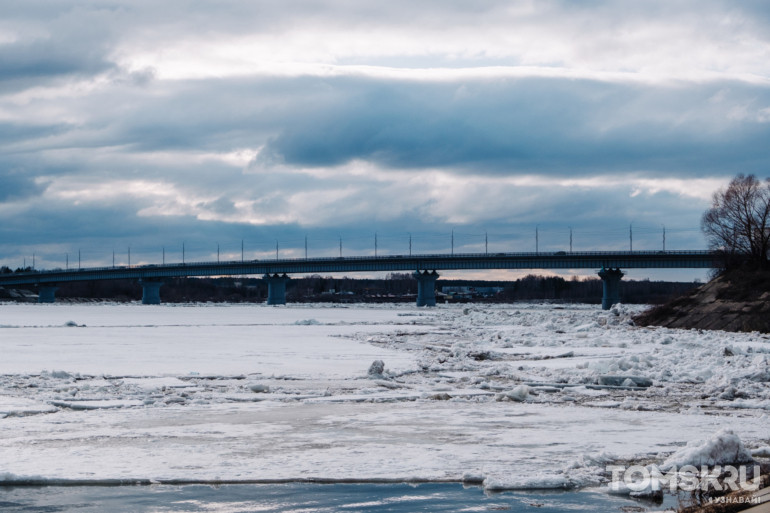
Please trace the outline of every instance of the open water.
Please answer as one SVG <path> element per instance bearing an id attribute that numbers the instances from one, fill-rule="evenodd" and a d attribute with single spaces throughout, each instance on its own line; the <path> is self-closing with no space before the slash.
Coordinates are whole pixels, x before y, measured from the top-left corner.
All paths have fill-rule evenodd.
<path id="1" fill-rule="evenodd" d="M 275 485 L 234 485 L 212 486 L 205 485 L 111 486 L 0 487 L 0 511 L 4 513 L 115 513 L 215 512 L 219 513 L 286 512 L 318 513 L 337 512 L 385 512 L 400 513 L 429 512 L 471 512 L 500 511 L 533 513 L 651 511 L 664 509 L 667 505 L 654 504 L 611 495 L 595 490 L 564 492 L 512 492 L 488 494 L 478 487 L 467 487 L 457 484 L 320 484 L 292 483 Z"/>

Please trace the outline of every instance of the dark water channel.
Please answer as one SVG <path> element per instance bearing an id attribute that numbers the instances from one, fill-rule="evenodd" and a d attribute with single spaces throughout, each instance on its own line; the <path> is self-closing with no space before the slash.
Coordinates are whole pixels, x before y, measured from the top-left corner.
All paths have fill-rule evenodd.
<path id="1" fill-rule="evenodd" d="M 626 497 L 613 496 L 597 490 L 586 490 L 567 492 L 512 492 L 488 494 L 478 487 L 464 487 L 458 484 L 318 484 L 295 483 L 275 485 L 261 485 L 105 486 L 0 487 L 0 513 L 93 513 L 116 512 L 126 513 L 203 512 L 238 513 L 265 512 L 294 512 L 315 513 L 338 512 L 467 512 L 502 511 L 530 513 L 652 511 L 665 509 L 669 504 L 659 505 L 632 500 Z"/>

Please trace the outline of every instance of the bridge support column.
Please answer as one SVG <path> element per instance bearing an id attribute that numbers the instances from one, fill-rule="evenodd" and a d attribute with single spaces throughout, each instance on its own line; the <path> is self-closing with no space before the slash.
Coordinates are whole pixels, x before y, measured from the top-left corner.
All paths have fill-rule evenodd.
<path id="1" fill-rule="evenodd" d="M 143 290 L 142 297 L 142 304 L 151 305 L 156 305 L 161 303 L 159 288 L 163 285 L 162 281 L 141 279 L 140 281 Z"/>
<path id="2" fill-rule="evenodd" d="M 436 306 L 435 285 L 435 281 L 439 278 L 439 274 L 435 271 L 417 271 L 412 274 L 418 282 L 418 291 L 416 303 L 418 307 L 427 306 Z"/>
<path id="3" fill-rule="evenodd" d="M 602 267 L 598 274 L 602 280 L 603 284 L 602 310 L 609 310 L 613 304 L 617 304 L 620 303 L 620 282 L 624 274 L 619 268 L 611 269 L 606 269 Z"/>
<path id="4" fill-rule="evenodd" d="M 282 305 L 286 304 L 286 283 L 291 279 L 285 274 L 282 275 L 278 274 L 271 275 L 267 274 L 262 278 L 268 283 L 268 292 L 267 305 Z"/>
<path id="5" fill-rule="evenodd" d="M 38 303 L 55 303 L 55 293 L 59 287 L 54 285 L 40 285 L 39 288 Z"/>

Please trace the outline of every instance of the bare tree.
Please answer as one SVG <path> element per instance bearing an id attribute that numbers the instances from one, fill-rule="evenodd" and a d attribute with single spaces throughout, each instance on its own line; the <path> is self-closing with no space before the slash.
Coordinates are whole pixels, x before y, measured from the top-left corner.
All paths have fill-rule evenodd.
<path id="1" fill-rule="evenodd" d="M 711 208 L 704 213 L 701 224 L 711 248 L 724 252 L 726 269 L 743 263 L 763 269 L 768 267 L 768 247 L 770 239 L 770 179 L 762 181 L 751 175 L 738 174 L 730 183 L 726 189 L 721 189 L 714 193 Z"/>

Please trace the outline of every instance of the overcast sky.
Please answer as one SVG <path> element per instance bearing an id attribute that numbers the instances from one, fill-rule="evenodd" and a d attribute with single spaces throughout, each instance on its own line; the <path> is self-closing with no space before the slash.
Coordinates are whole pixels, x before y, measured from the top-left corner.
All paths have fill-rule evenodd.
<path id="1" fill-rule="evenodd" d="M 166 261 L 180 261 L 183 242 L 187 261 L 216 258 L 218 243 L 222 259 L 240 259 L 242 240 L 247 258 L 274 258 L 277 240 L 281 256 L 302 256 L 307 235 L 310 255 L 338 255 L 341 236 L 345 255 L 373 253 L 376 232 L 380 253 L 407 253 L 411 233 L 414 252 L 449 252 L 454 229 L 455 252 L 483 251 L 486 234 L 490 251 L 534 251 L 536 228 L 541 250 L 568 250 L 571 226 L 574 250 L 629 249 L 629 226 L 633 226 L 633 249 L 661 249 L 665 225 L 667 249 L 706 247 L 698 222 L 714 191 L 739 172 L 770 176 L 770 9 L 766 1 L 472 1 L 178 1 L 3 0 L 0 31 L 0 263 L 16 268 L 35 256 L 37 267 L 76 265 L 79 250 L 84 266 L 125 262 L 131 246 L 132 263 Z"/>

